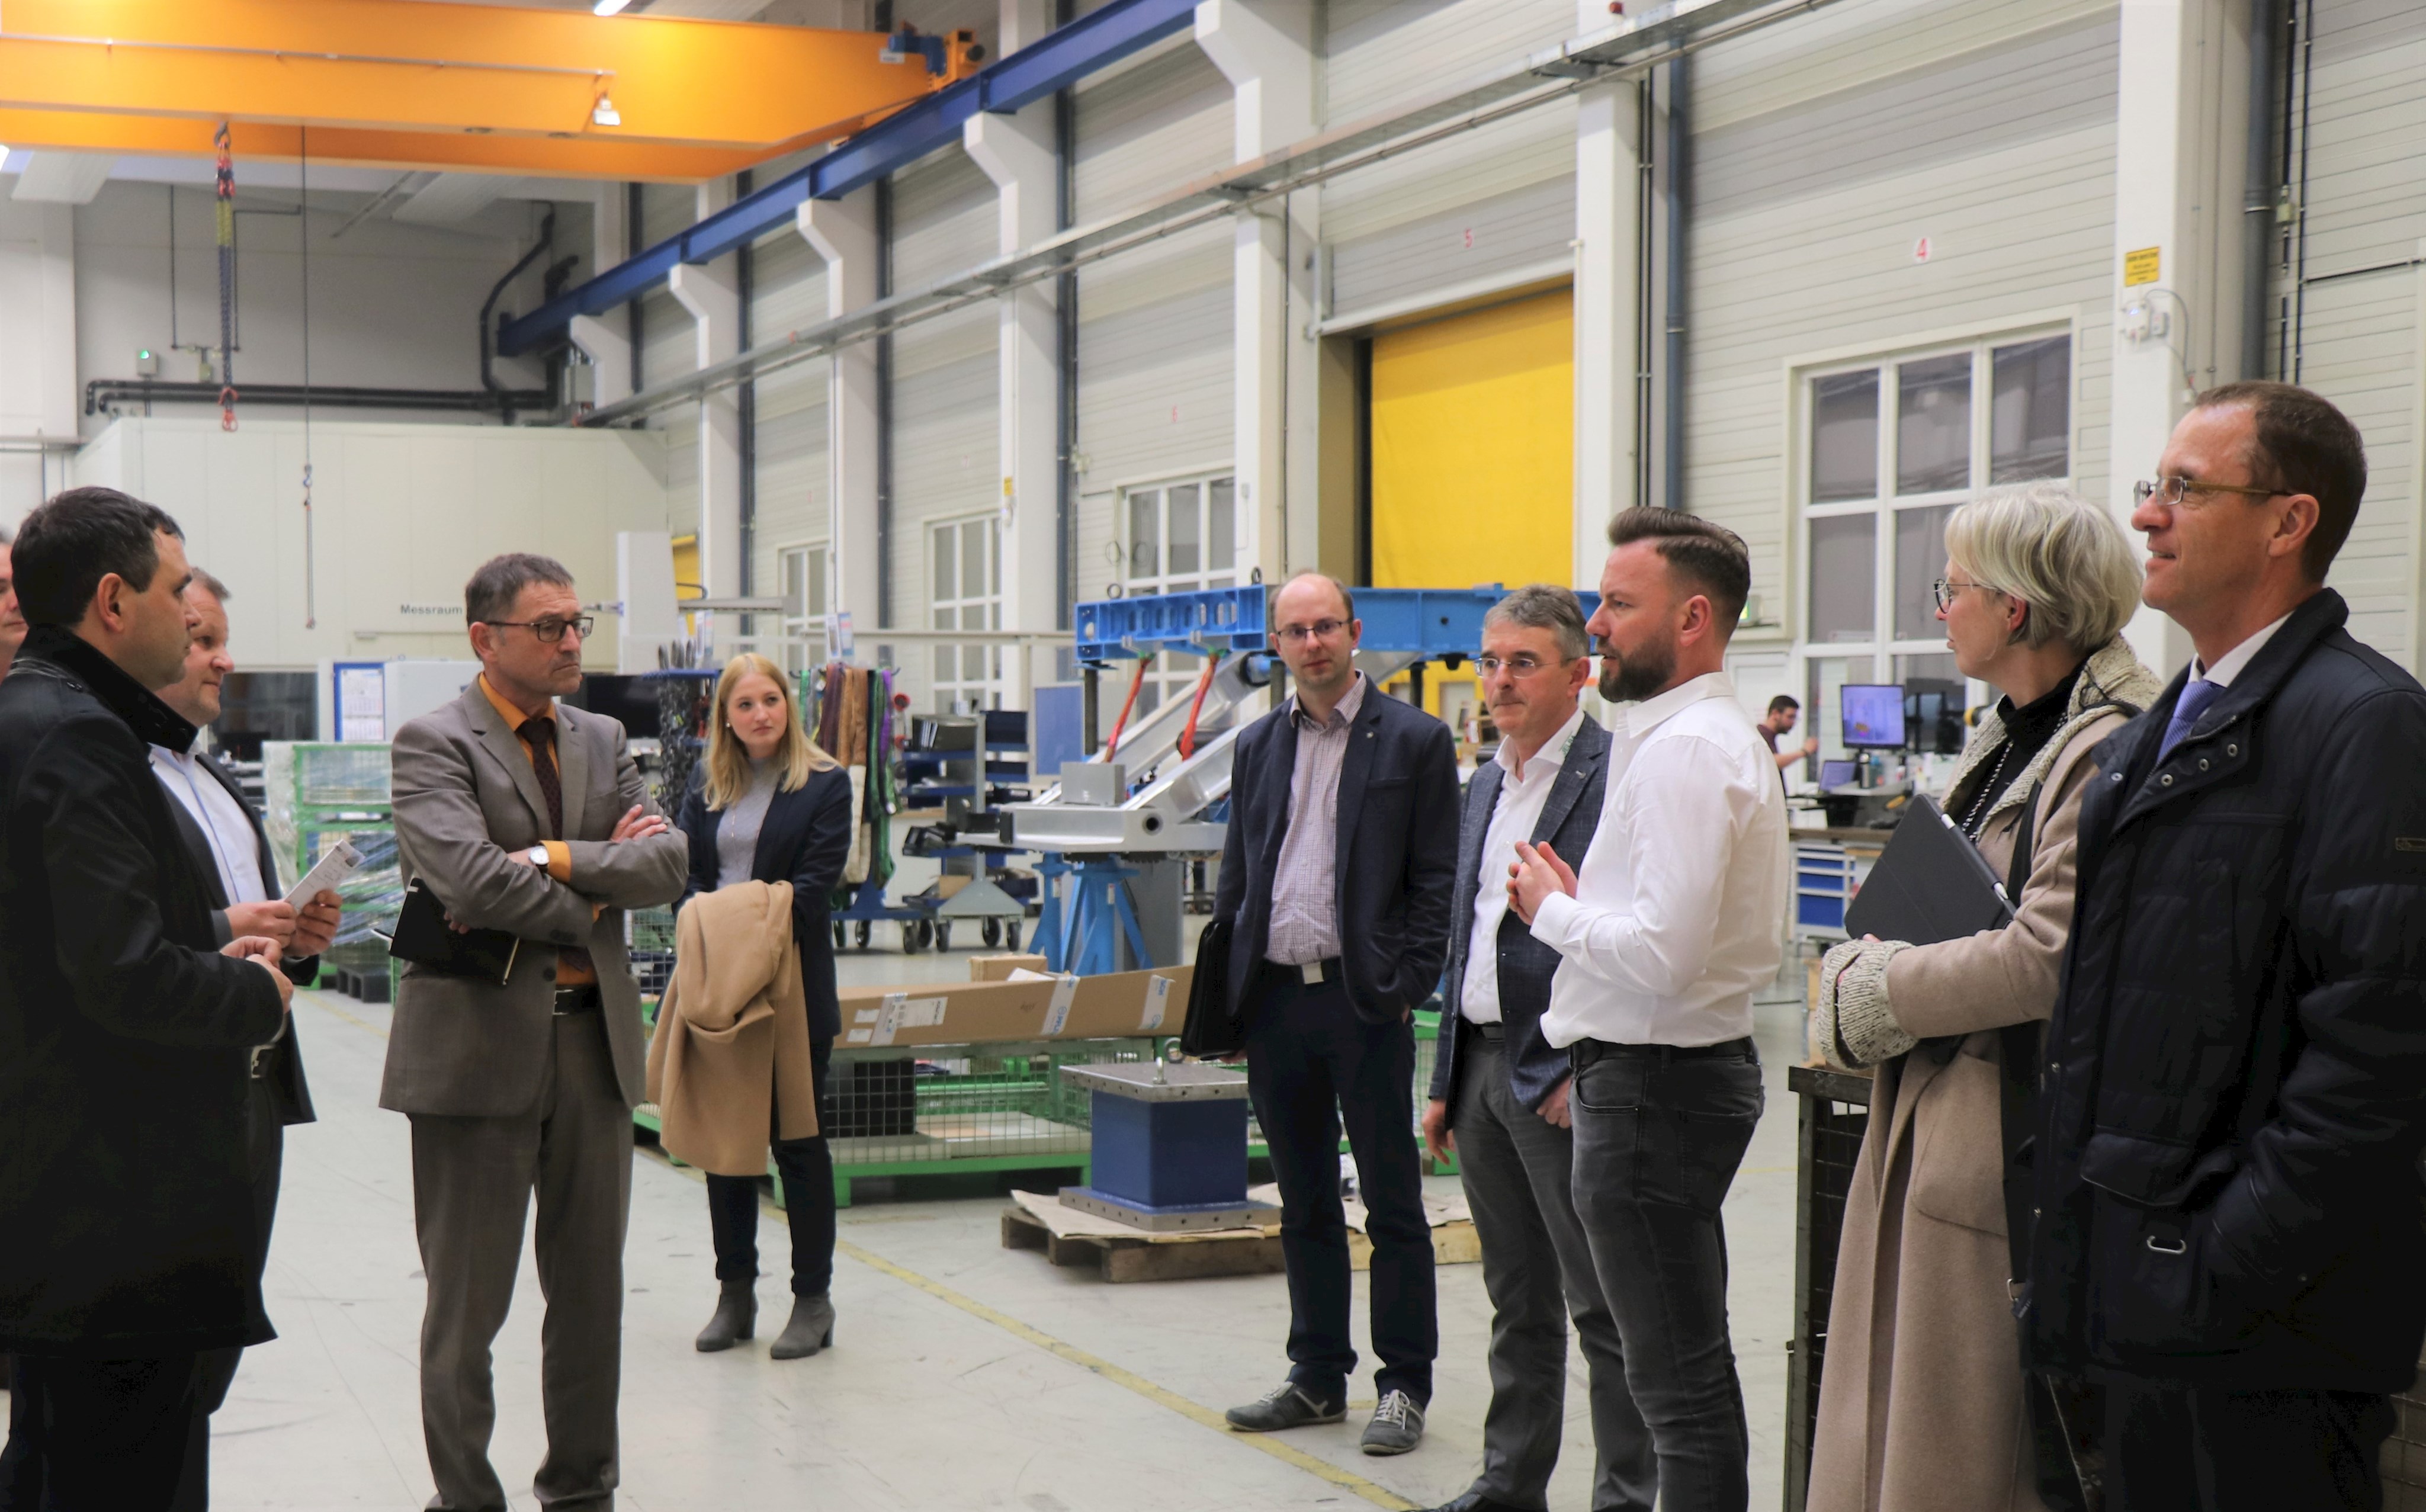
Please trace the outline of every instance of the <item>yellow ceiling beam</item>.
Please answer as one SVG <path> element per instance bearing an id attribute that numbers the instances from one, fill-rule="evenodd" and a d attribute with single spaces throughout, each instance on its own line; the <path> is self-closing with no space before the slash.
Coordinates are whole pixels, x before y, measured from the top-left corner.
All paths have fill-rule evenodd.
<path id="1" fill-rule="evenodd" d="M 186 137 L 171 126 L 225 121 L 265 128 L 311 127 L 313 157 L 406 166 L 636 177 L 699 178 L 855 131 L 937 87 L 919 56 L 884 63 L 881 33 L 382 0 L 8 0 L 0 11 L 0 112 L 40 131 L 0 128 L 8 144 L 131 152 L 194 151 L 159 144 Z M 134 144 L 136 120 L 159 123 L 154 142 Z M 610 99 L 617 124 L 600 124 L 600 99 Z M 952 76 L 976 66 L 955 50 Z M 96 118 L 79 134 L 76 116 Z"/>
<path id="2" fill-rule="evenodd" d="M 324 127 L 309 129 L 238 121 L 230 127 L 240 184 L 245 162 L 305 160 L 315 165 L 693 184 L 763 163 L 770 153 L 579 139 L 555 139 L 465 134 L 402 133 Z M 75 112 L 0 109 L 0 143 L 12 148 L 91 152 L 125 155 L 211 157 L 216 125 L 208 121 Z"/>

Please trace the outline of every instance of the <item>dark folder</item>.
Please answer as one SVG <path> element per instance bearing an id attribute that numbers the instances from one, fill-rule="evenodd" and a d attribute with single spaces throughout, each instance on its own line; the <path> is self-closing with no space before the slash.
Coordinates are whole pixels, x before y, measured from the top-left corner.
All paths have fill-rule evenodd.
<path id="1" fill-rule="evenodd" d="M 421 878 L 416 877 L 409 884 L 389 942 L 390 956 L 448 974 L 470 976 L 501 986 L 508 982 L 518 953 L 520 939 L 508 930 L 483 928 L 457 931 L 447 923 L 445 909 Z"/>
<path id="2" fill-rule="evenodd" d="M 1979 851 L 1928 796 L 1915 796 L 1858 893 L 1845 909 L 1845 930 L 1852 939 L 1872 934 L 1881 940 L 1926 945 L 2003 927 L 2014 911 L 1997 877 Z"/>

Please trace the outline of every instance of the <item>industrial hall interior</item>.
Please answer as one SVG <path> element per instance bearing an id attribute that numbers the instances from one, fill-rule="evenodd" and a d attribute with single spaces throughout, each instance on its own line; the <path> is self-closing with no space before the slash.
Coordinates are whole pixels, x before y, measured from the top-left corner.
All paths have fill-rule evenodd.
<path id="1" fill-rule="evenodd" d="M 1427 1512 L 2426 1512 L 2426 4 L 2381 0 L 5 0 L 0 42 L 0 1512 L 1423 1509 Z"/>

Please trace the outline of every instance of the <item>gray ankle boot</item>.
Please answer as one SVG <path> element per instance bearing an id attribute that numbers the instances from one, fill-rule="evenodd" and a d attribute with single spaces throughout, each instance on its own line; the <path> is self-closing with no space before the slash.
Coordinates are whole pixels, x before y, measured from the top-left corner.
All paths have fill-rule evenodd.
<path id="1" fill-rule="evenodd" d="M 784 1359 L 813 1356 L 832 1343 L 835 1313 L 828 1293 L 796 1297 L 792 1313 L 783 1332 L 770 1347 L 770 1359 Z"/>
<path id="2" fill-rule="evenodd" d="M 751 1280 L 730 1280 L 722 1283 L 719 1304 L 710 1321 L 695 1339 L 695 1348 L 701 1352 L 716 1352 L 731 1348 L 737 1342 L 753 1338 L 755 1311 L 754 1283 Z"/>

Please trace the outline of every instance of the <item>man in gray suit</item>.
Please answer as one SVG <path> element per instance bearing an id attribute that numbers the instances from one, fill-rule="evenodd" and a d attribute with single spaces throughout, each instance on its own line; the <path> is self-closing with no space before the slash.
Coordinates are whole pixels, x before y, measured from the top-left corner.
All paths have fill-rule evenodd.
<path id="1" fill-rule="evenodd" d="M 438 1495 L 429 1505 L 451 1512 L 503 1512 L 508 1499 L 486 1454 L 495 1416 L 489 1350 L 509 1311 L 526 1212 L 536 1191 L 535 1255 L 544 1294 L 542 1391 L 550 1449 L 533 1482 L 540 1502 L 553 1508 L 610 1508 L 620 1477 L 617 1437 L 623 1251 L 630 1194 L 631 1107 L 643 1094 L 644 1034 L 623 941 L 623 910 L 671 903 L 684 888 L 688 846 L 651 804 L 618 722 L 557 703 L 579 685 L 581 640 L 590 627 L 567 570 L 547 557 L 515 554 L 485 563 L 465 586 L 469 638 L 484 670 L 455 702 L 401 728 L 393 744 L 395 820 L 404 870 L 429 889 L 458 928 L 507 929 L 525 942 L 506 983 L 408 966 L 396 1002 L 380 1103 L 412 1117 L 415 1215 L 429 1294 L 420 1346 L 425 1437 Z"/>
<path id="2" fill-rule="evenodd" d="M 1658 1484 L 1652 1440 L 1626 1384 L 1621 1341 L 1596 1276 L 1570 1191 L 1574 1154 L 1568 1109 L 1569 1056 L 1545 1042 L 1539 1024 L 1561 957 L 1510 910 L 1508 885 L 1520 839 L 1579 858 L 1588 847 L 1602 812 L 1609 735 L 1579 709 L 1579 693 L 1592 669 L 1584 619 L 1572 589 L 1537 584 L 1508 594 L 1486 617 L 1478 670 L 1500 743 L 1496 760 L 1482 764 L 1465 788 L 1439 1054 L 1422 1128 L 1434 1159 L 1454 1148 L 1482 1252 L 1485 1286 L 1496 1309 L 1488 1360 L 1494 1391 L 1484 1423 L 1484 1466 L 1475 1483 L 1440 1512 L 1539 1512 L 1563 1439 L 1568 1316 L 1572 1313 L 1588 1364 L 1596 1454 L 1594 1512 L 1651 1512 Z"/>

